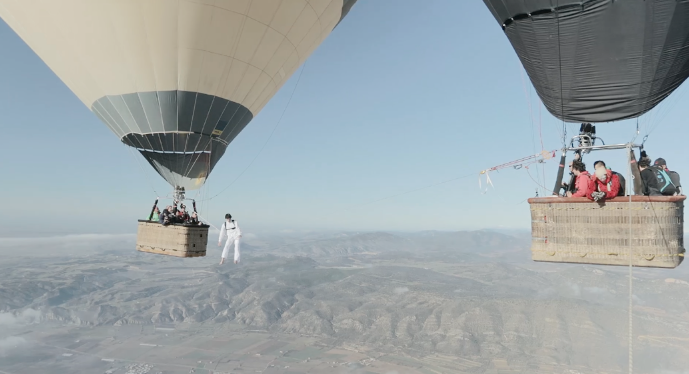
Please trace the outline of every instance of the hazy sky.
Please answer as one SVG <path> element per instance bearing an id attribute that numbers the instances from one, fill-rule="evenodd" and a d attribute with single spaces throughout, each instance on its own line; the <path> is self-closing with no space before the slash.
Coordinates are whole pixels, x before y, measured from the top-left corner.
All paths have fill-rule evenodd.
<path id="1" fill-rule="evenodd" d="M 238 181 L 218 197 L 202 204 L 202 213 L 217 225 L 226 211 L 236 216 L 245 231 L 280 230 L 445 230 L 531 227 L 527 200 L 544 180 L 541 170 L 507 170 L 490 175 L 496 188 L 482 195 L 478 185 L 478 171 L 541 151 L 540 124 L 544 149 L 559 149 L 562 124 L 543 108 L 504 33 L 481 1 L 360 0 L 341 24 L 309 58 L 297 86 L 300 69 L 232 144 L 214 170 L 203 193 L 210 198 L 228 186 L 253 161 L 285 110 L 284 118 L 262 153 Z M 0 236 L 49 235 L 63 233 L 134 233 L 137 219 L 145 217 L 156 196 L 170 193 L 170 188 L 141 157 L 133 153 L 93 115 L 7 25 L 0 21 L 0 146 L 3 154 L 0 169 L 3 201 Z M 686 175 L 685 124 L 689 115 L 686 83 L 655 110 L 641 118 L 641 139 L 648 129 L 655 128 L 645 145 L 651 157 L 665 157 L 670 167 Z M 628 142 L 635 134 L 636 120 L 598 125 L 598 134 L 609 143 Z M 588 156 L 588 163 L 602 157 L 615 169 L 623 169 L 625 158 L 623 151 Z M 552 188 L 557 162 L 551 159 L 545 166 L 545 186 Z M 375 201 L 468 174 L 472 176 L 381 201 Z M 570 137 L 578 131 L 578 123 L 567 126 Z"/>

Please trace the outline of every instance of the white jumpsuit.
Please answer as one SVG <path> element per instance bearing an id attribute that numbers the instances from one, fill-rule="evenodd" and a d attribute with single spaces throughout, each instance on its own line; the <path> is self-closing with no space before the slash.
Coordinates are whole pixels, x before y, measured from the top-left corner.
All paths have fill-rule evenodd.
<path id="1" fill-rule="evenodd" d="M 241 230 L 238 225 L 236 221 L 232 220 L 231 222 L 225 221 L 220 229 L 219 244 L 226 238 L 227 238 L 221 257 L 225 260 L 228 256 L 230 247 L 234 242 L 234 261 L 239 263 L 240 259 L 240 248 L 239 241 L 241 234 Z"/>

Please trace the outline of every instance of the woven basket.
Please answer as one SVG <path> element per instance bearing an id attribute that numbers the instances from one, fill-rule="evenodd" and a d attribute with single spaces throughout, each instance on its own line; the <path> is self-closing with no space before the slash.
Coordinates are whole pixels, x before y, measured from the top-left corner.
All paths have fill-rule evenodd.
<path id="1" fill-rule="evenodd" d="M 532 259 L 535 261 L 629 266 L 630 212 L 631 207 L 631 232 L 632 262 L 633 266 L 648 267 L 675 268 L 682 262 L 685 250 L 683 246 L 683 202 L 686 196 L 630 196 L 626 196 L 613 198 L 600 203 L 584 198 L 567 198 L 555 197 L 533 198 L 529 199 L 532 221 Z"/>
<path id="2" fill-rule="evenodd" d="M 153 221 L 139 220 L 136 249 L 139 251 L 181 257 L 204 257 L 206 253 L 209 225 L 195 225 L 191 226 L 177 225 L 171 225 L 165 226 Z"/>

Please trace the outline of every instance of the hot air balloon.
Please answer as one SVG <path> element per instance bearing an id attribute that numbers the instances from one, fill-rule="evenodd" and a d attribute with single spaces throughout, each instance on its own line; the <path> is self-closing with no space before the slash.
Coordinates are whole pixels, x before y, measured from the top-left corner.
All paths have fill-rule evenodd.
<path id="1" fill-rule="evenodd" d="M 176 191 L 175 199 L 182 199 L 184 191 L 200 189 L 234 138 L 245 128 L 296 70 L 344 18 L 357 0 L 5 0 L 0 2 L 0 16 L 75 94 L 125 145 L 135 148 Z M 205 239 L 202 245 L 205 254 Z"/>
<path id="2" fill-rule="evenodd" d="M 356 0 L 204 0 L 3 0 L 0 4 L 0 16 L 35 52 L 96 116 L 112 130 L 124 144 L 137 149 L 158 173 L 174 187 L 184 187 L 186 191 L 200 188 L 231 142 L 260 111 L 292 74 L 345 16 Z"/>
<path id="3" fill-rule="evenodd" d="M 684 82 L 689 75 L 689 2 L 664 0 L 525 0 L 521 1 L 483 0 L 511 43 L 539 96 L 550 113 L 564 122 L 582 122 L 580 133 L 564 146 L 553 195 L 559 195 L 567 151 L 574 151 L 579 158 L 593 150 L 629 149 L 630 173 L 634 174 L 635 191 L 640 191 L 640 179 L 633 148 L 643 148 L 643 144 L 601 144 L 595 133 L 595 124 L 639 117 L 652 109 Z M 585 198 L 542 197 L 529 199 L 532 219 L 532 259 L 542 261 L 674 268 L 681 263 L 685 250 L 683 246 L 683 196 L 631 196 L 631 188 L 627 188 L 628 195 L 594 203 Z"/>

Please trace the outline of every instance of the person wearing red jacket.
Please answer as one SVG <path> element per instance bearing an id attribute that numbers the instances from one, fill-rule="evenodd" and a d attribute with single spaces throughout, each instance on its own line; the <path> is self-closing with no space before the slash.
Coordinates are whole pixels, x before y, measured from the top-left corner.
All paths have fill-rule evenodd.
<path id="1" fill-rule="evenodd" d="M 586 166 L 582 161 L 578 160 L 574 160 L 570 165 L 571 173 L 576 176 L 575 185 L 575 190 L 573 194 L 571 191 L 566 192 L 568 197 L 589 197 L 593 191 L 593 182 L 590 175 L 586 170 Z"/>
<path id="2" fill-rule="evenodd" d="M 620 187 L 620 182 L 618 176 L 606 168 L 604 164 L 597 166 L 593 180 L 593 189 L 592 193 L 598 192 L 597 197 L 590 194 L 587 196 L 592 200 L 600 200 L 601 198 L 608 199 L 616 197 L 618 195 Z"/>

